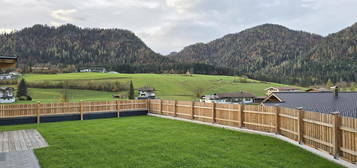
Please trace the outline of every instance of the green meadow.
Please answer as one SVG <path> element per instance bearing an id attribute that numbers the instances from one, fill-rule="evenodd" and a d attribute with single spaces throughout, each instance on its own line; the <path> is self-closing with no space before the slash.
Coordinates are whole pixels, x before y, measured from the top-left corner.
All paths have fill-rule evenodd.
<path id="1" fill-rule="evenodd" d="M 194 100 L 198 98 L 194 94 L 199 90 L 204 94 L 243 91 L 249 92 L 257 96 L 261 96 L 265 95 L 265 88 L 272 86 L 286 86 L 281 84 L 260 81 L 239 77 L 215 75 L 201 75 L 195 74 L 190 76 L 179 74 L 120 74 L 98 73 L 67 73 L 63 74 L 26 74 L 24 77 L 28 83 L 43 81 L 53 82 L 58 81 L 92 81 L 90 82 L 118 81 L 124 84 L 129 84 L 129 82 L 133 80 L 134 88 L 139 88 L 145 86 L 153 87 L 157 90 L 156 93 L 158 98 L 166 99 L 187 100 Z M 78 101 L 82 100 L 86 101 L 107 100 L 113 100 L 112 95 L 118 93 L 114 92 L 86 90 L 77 90 L 71 89 L 70 94 L 71 101 Z M 59 101 L 60 93 L 62 89 L 52 89 L 30 88 L 30 93 L 33 98 L 33 102 L 37 101 L 46 102 L 54 102 Z M 127 94 L 125 91 L 120 94 Z"/>

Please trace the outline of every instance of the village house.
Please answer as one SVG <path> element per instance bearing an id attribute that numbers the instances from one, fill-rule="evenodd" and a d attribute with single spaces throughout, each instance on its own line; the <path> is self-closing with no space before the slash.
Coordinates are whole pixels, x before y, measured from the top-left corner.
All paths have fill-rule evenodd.
<path id="1" fill-rule="evenodd" d="M 11 103 L 15 102 L 14 89 L 15 88 L 9 87 L 0 87 L 0 103 Z"/>
<path id="2" fill-rule="evenodd" d="M 0 68 L 12 68 L 16 66 L 17 61 L 17 57 L 16 57 L 0 56 Z"/>
<path id="3" fill-rule="evenodd" d="M 254 102 L 254 100 L 255 96 L 251 94 L 246 92 L 240 91 L 241 92 L 223 93 L 218 93 L 210 95 L 206 95 L 202 97 L 200 101 L 202 102 L 206 102 L 210 103 L 214 102 L 215 103 L 220 103 L 239 104 L 249 104 Z"/>
<path id="4" fill-rule="evenodd" d="M 273 93 L 265 99 L 262 103 L 262 105 L 267 106 L 279 106 L 289 108 L 302 109 L 306 111 L 310 111 L 323 113 L 330 114 L 328 113 L 339 112 L 343 116 L 352 117 L 357 118 L 357 92 L 339 92 L 338 87 L 334 87 L 334 90 L 329 92 L 277 92 Z"/>
<path id="5" fill-rule="evenodd" d="M 265 89 L 266 91 L 266 95 L 269 95 L 275 92 L 299 92 L 300 90 L 299 88 L 287 86 L 282 86 L 284 87 L 270 87 Z"/>
<path id="6" fill-rule="evenodd" d="M 9 80 L 17 78 L 16 77 L 16 76 L 9 74 L 0 74 L 0 80 Z"/>
<path id="7" fill-rule="evenodd" d="M 0 74 L 0 80 L 9 80 L 16 79 L 21 75 L 18 73 L 11 72 L 7 74 Z"/>
<path id="8" fill-rule="evenodd" d="M 155 99 L 156 95 L 155 94 L 155 88 L 147 87 L 141 87 L 143 88 L 138 88 L 139 94 L 137 98 L 138 99 Z"/>
<path id="9" fill-rule="evenodd" d="M 324 88 L 309 88 L 311 89 L 307 89 L 306 92 L 331 92 L 331 90 Z"/>
<path id="10" fill-rule="evenodd" d="M 102 67 L 81 67 L 80 69 L 79 67 L 79 72 L 98 72 L 105 73 L 106 72 L 106 68 Z"/>
<path id="11" fill-rule="evenodd" d="M 39 64 L 36 65 L 31 67 L 31 72 L 36 73 L 50 73 L 51 69 L 49 65 Z"/>

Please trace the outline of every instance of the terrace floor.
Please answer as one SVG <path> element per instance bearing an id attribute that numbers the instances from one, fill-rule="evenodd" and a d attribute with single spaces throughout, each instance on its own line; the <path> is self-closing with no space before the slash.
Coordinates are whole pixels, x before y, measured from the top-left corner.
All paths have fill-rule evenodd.
<path id="1" fill-rule="evenodd" d="M 0 132 L 0 152 L 10 152 L 25 151 L 40 148 L 49 146 L 45 140 L 37 130 L 33 129 L 29 129 L 27 130 L 8 131 Z"/>
<path id="2" fill-rule="evenodd" d="M 38 148 L 47 147 L 48 145 L 45 140 L 37 130 L 33 129 L 29 129 L 25 130 L 9 131 L 0 132 L 0 162 L 1 168 L 39 168 L 40 166 L 35 154 L 34 154 L 33 150 Z"/>

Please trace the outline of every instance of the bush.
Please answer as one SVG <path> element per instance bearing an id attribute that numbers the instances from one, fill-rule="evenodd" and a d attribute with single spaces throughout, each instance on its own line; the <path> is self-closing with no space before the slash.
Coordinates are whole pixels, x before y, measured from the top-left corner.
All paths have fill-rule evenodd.
<path id="1" fill-rule="evenodd" d="M 22 96 L 18 97 L 19 100 L 24 101 L 31 101 L 32 99 L 32 97 L 30 96 Z"/>

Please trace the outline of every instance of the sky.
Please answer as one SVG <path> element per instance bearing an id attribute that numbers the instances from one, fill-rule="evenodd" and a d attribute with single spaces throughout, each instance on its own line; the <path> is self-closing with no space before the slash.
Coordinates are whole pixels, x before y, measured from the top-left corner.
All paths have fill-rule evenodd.
<path id="1" fill-rule="evenodd" d="M 87 28 L 118 28 L 130 30 L 138 36 L 151 48 L 156 52 L 163 54 L 167 54 L 173 51 L 178 51 L 191 44 L 199 42 L 208 42 L 230 33 L 236 33 L 248 28 L 267 23 L 279 24 L 295 30 L 301 30 L 326 36 L 326 35 L 336 32 L 357 22 L 357 0 L 0 0 L 0 32 L 7 32 L 33 26 L 35 24 L 45 24 L 53 26 L 57 26 L 68 23 Z"/>

